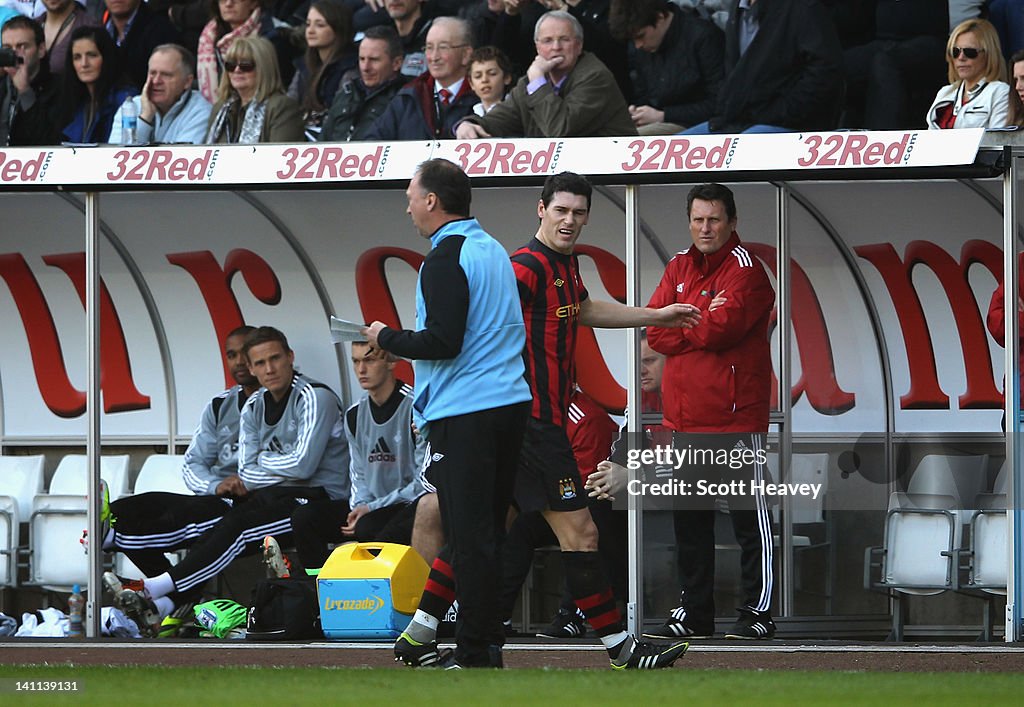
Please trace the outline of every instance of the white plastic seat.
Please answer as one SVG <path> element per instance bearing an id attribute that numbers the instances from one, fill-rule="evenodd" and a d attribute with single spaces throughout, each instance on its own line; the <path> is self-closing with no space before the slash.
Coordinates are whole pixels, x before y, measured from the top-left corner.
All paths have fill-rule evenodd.
<path id="1" fill-rule="evenodd" d="M 148 457 L 137 475 L 134 487 L 134 495 L 151 492 L 161 492 L 193 495 L 184 482 L 182 472 L 184 461 L 184 455 L 153 454 Z M 143 574 L 124 553 L 117 553 L 114 562 L 114 571 L 121 577 L 132 579 L 142 578 Z M 167 555 L 171 563 L 176 563 L 179 557 L 175 552 Z"/>
<path id="2" fill-rule="evenodd" d="M 828 482 L 829 453 L 815 453 L 813 454 L 793 454 L 791 460 L 791 467 L 789 475 L 784 481 L 791 483 L 821 484 L 821 491 L 816 499 L 811 496 L 796 496 L 793 503 L 792 520 L 793 524 L 818 524 L 824 522 L 824 514 L 825 500 Z"/>
<path id="3" fill-rule="evenodd" d="M 87 456 L 74 454 L 63 457 L 50 481 L 49 494 L 85 495 L 88 489 Z M 129 455 L 100 456 L 101 476 L 107 483 L 111 501 L 129 494 Z"/>
<path id="4" fill-rule="evenodd" d="M 0 456 L 0 487 L 5 493 L 0 496 L 0 587 L 17 585 L 17 564 L 20 534 L 20 522 L 26 522 L 31 515 L 32 501 L 35 495 L 43 491 L 44 483 L 44 456 L 40 455 L 30 456 Z"/>
<path id="5" fill-rule="evenodd" d="M 1006 494 L 1008 485 L 1008 464 L 1005 459 L 996 476 L 993 487 L 993 493 L 998 494 Z"/>
<path id="6" fill-rule="evenodd" d="M 893 639 L 902 640 L 906 608 L 906 595 L 936 595 L 957 587 L 957 566 L 954 558 L 961 542 L 962 528 L 955 497 L 943 494 L 915 494 L 894 492 L 890 497 L 886 521 L 883 547 L 867 547 L 865 555 L 865 588 L 895 593 L 897 600 L 893 616 Z M 871 576 L 874 568 L 880 568 L 880 578 L 876 580 Z"/>
<path id="7" fill-rule="evenodd" d="M 793 453 L 789 475 L 782 480 L 790 483 L 820 485 L 820 492 L 816 498 L 811 495 L 799 495 L 792 498 L 791 519 L 795 534 L 793 546 L 795 567 L 795 586 L 799 591 L 823 596 L 827 613 L 831 611 L 836 572 L 836 566 L 830 528 L 825 519 L 825 508 L 829 478 L 830 453 Z M 814 557 L 824 556 L 825 565 L 822 571 L 807 572 L 804 568 L 806 553 L 814 553 Z M 798 542 L 801 538 L 807 542 Z"/>
<path id="8" fill-rule="evenodd" d="M 958 551 L 959 590 L 969 595 L 983 599 L 984 603 L 981 640 L 988 641 L 994 640 L 994 627 L 998 614 L 995 600 L 997 596 L 1006 596 L 1008 575 L 1007 520 L 1006 498 L 1004 494 L 986 494 L 977 496 L 970 524 L 971 535 L 969 548 Z"/>
<path id="9" fill-rule="evenodd" d="M 30 551 L 29 574 L 31 583 L 60 591 L 68 591 L 73 584 L 87 585 L 88 581 L 88 563 L 80 541 L 83 531 L 87 526 L 87 459 L 85 455 L 67 455 L 59 463 L 50 484 L 49 493 L 37 495 L 33 501 L 30 523 Z M 129 455 L 101 456 L 101 476 L 107 482 L 111 500 L 127 495 Z"/>
<path id="10" fill-rule="evenodd" d="M 24 523 L 31 514 L 32 502 L 34 496 L 42 492 L 44 488 L 44 467 L 45 457 L 40 454 L 30 456 L 0 456 L 0 485 L 5 495 L 12 497 L 17 503 L 19 516 Z"/>
<path id="11" fill-rule="evenodd" d="M 896 492 L 891 495 L 886 525 L 885 556 L 882 574 L 883 584 L 896 591 L 919 595 L 935 595 L 954 587 L 952 552 L 960 546 L 961 526 L 955 511 L 956 501 L 953 497 L 936 494 L 904 494 Z"/>
<path id="12" fill-rule="evenodd" d="M 974 572 L 971 584 L 991 594 L 1007 594 L 1007 511 L 983 513 L 979 511 L 975 513 L 974 534 L 972 541 L 974 552 Z"/>
<path id="13" fill-rule="evenodd" d="M 79 541 L 87 522 L 87 499 L 85 495 L 43 494 L 35 497 L 30 525 L 30 582 L 60 591 L 68 591 L 73 584 L 88 585 L 88 568 L 87 557 Z"/>
<path id="14" fill-rule="evenodd" d="M 184 461 L 184 455 L 155 454 L 148 457 L 139 472 L 134 485 L 134 495 L 149 492 L 164 492 L 193 495 L 184 482 L 182 472 Z"/>
<path id="15" fill-rule="evenodd" d="M 957 508 L 964 509 L 966 502 L 973 501 L 976 496 L 984 490 L 988 459 L 988 455 L 962 455 L 928 454 L 921 459 L 910 478 L 907 490 L 912 494 L 935 494 L 952 496 L 957 502 Z"/>
<path id="16" fill-rule="evenodd" d="M 15 586 L 17 582 L 17 562 L 19 535 L 19 510 L 16 500 L 10 496 L 0 496 L 0 587 Z"/>
<path id="17" fill-rule="evenodd" d="M 1001 494 L 983 494 L 978 501 L 978 508 L 971 520 L 971 536 L 970 549 L 972 557 L 971 568 L 968 579 L 968 588 L 975 588 L 991 594 L 1007 595 L 1008 565 L 1006 496 Z"/>

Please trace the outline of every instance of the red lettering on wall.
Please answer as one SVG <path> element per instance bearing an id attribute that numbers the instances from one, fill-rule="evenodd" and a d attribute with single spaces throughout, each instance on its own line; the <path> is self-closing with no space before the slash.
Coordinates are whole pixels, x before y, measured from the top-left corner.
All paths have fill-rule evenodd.
<path id="1" fill-rule="evenodd" d="M 386 265 L 388 260 L 395 259 L 406 263 L 417 273 L 424 259 L 423 255 L 409 249 L 394 247 L 378 247 L 366 250 L 358 259 L 355 270 L 356 289 L 365 324 L 378 320 L 394 328 L 402 328 L 401 320 L 394 303 L 394 297 L 387 282 Z M 395 369 L 396 376 L 411 383 L 414 379 L 412 367 L 407 361 L 401 361 Z"/>
<path id="2" fill-rule="evenodd" d="M 100 295 L 100 342 L 101 376 L 100 384 L 103 394 L 104 413 L 113 413 L 150 408 L 150 397 L 140 393 L 134 384 L 124 331 L 115 307 L 106 286 L 101 282 Z M 43 256 L 44 262 L 62 270 L 72 282 L 84 308 L 85 304 L 85 252 Z"/>
<path id="3" fill-rule="evenodd" d="M 795 260 L 791 260 L 790 272 L 791 278 L 791 317 L 801 368 L 801 377 L 791 385 L 791 404 L 795 405 L 806 392 L 808 402 L 816 412 L 827 415 L 839 415 L 855 406 L 856 399 L 854 394 L 842 390 L 837 380 L 833 353 L 827 327 L 820 303 L 807 275 Z M 770 245 L 746 242 L 744 246 L 767 265 L 773 274 L 776 270 L 776 249 Z M 772 400 L 772 409 L 778 409 L 778 383 L 773 371 Z M 772 324 L 776 324 L 777 308 L 772 315 Z"/>
<path id="4" fill-rule="evenodd" d="M 621 303 L 626 303 L 626 268 L 624 262 L 612 253 L 595 246 L 584 244 L 576 244 L 574 251 L 580 256 L 587 256 L 593 260 L 604 288 L 612 298 Z"/>
<path id="5" fill-rule="evenodd" d="M 580 326 L 578 331 L 577 348 L 575 358 L 577 370 L 577 384 L 584 391 L 601 406 L 617 414 L 621 414 L 627 405 L 627 392 L 613 376 L 601 351 L 594 332 L 590 327 Z M 592 245 L 576 244 L 575 251 L 578 255 L 589 257 L 595 264 L 601 283 L 610 296 L 621 303 L 626 302 L 626 265 L 614 254 Z"/>
<path id="6" fill-rule="evenodd" d="M 65 365 L 60 341 L 58 337 L 52 314 L 44 298 L 38 283 L 21 254 L 0 254 L 0 275 L 7 283 L 24 326 L 36 380 L 44 403 L 55 415 L 65 418 L 74 418 L 84 413 L 86 405 L 86 394 L 74 387 L 69 378 Z"/>
<path id="7" fill-rule="evenodd" d="M 975 263 L 983 264 L 995 277 L 1001 271 L 1002 253 L 995 245 L 977 240 L 970 240 L 962 248 L 959 263 L 937 245 L 922 241 L 912 241 L 906 246 L 903 261 L 889 243 L 855 247 L 858 255 L 868 261 L 879 271 L 891 297 L 900 325 L 906 347 L 910 377 L 910 390 L 899 399 L 903 409 L 949 409 L 949 398 L 939 386 L 934 351 L 922 305 L 912 281 L 912 270 L 918 265 L 926 265 L 936 275 L 949 301 L 961 344 L 967 385 L 964 393 L 958 397 L 960 409 L 997 408 L 1002 405 L 1000 393 L 996 388 L 986 336 L 979 307 L 967 278 L 969 267 Z"/>
<path id="8" fill-rule="evenodd" d="M 240 273 L 252 295 L 262 303 L 273 306 L 279 303 L 281 298 L 281 288 L 279 280 L 269 264 L 257 254 L 247 249 L 234 249 L 226 255 L 223 270 L 211 251 L 198 251 L 169 254 L 165 257 L 172 264 L 183 268 L 192 276 L 199 288 L 208 309 L 216 332 L 218 349 L 220 350 L 229 332 L 245 323 L 238 302 L 231 289 L 231 284 L 235 275 Z M 235 385 L 225 359 L 223 363 L 226 386 Z"/>

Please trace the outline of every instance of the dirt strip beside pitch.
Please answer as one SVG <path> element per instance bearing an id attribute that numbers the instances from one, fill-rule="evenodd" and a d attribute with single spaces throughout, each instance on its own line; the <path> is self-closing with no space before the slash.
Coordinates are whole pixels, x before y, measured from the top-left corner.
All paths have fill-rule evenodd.
<path id="1" fill-rule="evenodd" d="M 395 663 L 389 649 L 324 646 L 288 647 L 262 646 L 258 649 L 236 647 L 231 643 L 178 644 L 170 648 L 152 643 L 114 644 L 95 643 L 75 646 L 6 642 L 0 644 L 0 664 L 143 665 L 188 666 L 219 665 L 303 667 L 352 667 L 405 668 Z M 677 669 L 703 670 L 716 669 L 827 670 L 902 672 L 1024 672 L 1024 653 L 1014 650 L 987 650 L 925 647 L 919 652 L 909 648 L 873 652 L 862 647 L 852 649 L 799 646 L 791 649 L 769 646 L 720 650 L 696 645 L 676 665 Z M 605 669 L 609 666 L 602 650 L 553 650 L 532 646 L 528 649 L 506 649 L 504 660 L 507 668 L 584 668 Z"/>

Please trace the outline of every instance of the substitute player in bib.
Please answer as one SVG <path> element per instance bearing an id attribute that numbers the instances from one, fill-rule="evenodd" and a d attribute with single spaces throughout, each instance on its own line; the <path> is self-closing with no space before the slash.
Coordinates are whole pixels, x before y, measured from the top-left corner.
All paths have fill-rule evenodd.
<path id="1" fill-rule="evenodd" d="M 687 643 L 661 645 L 637 641 L 627 633 L 598 553 L 598 532 L 590 514 L 575 457 L 565 431 L 571 391 L 576 381 L 575 354 L 578 325 L 619 329 L 656 324 L 665 327 L 693 326 L 699 317 L 698 308 L 688 304 L 672 304 L 659 309 L 635 308 L 609 301 L 593 301 L 584 287 L 573 248 L 589 218 L 592 188 L 588 180 L 581 175 L 565 172 L 547 178 L 536 210 L 541 224 L 533 240 L 512 255 L 527 336 L 523 357 L 532 395 L 531 412 L 523 442 L 516 478 L 515 500 L 520 512 L 540 511 L 558 538 L 569 591 L 607 650 L 613 669 L 669 667 L 686 649 Z M 429 595 L 449 595 L 457 580 L 444 565 L 435 560 L 419 610 L 396 646 L 396 655 L 414 665 L 415 655 L 404 642 L 431 646 L 436 638 L 428 629 L 436 624 L 438 603 Z"/>
<path id="2" fill-rule="evenodd" d="M 413 388 L 395 377 L 394 370 L 398 357 L 359 341 L 351 343 L 351 358 L 355 374 L 366 395 L 347 410 L 345 417 L 345 427 L 350 453 L 351 508 L 348 500 L 327 500 L 312 502 L 298 508 L 292 515 L 294 538 L 300 561 L 307 570 L 321 568 L 329 556 L 328 543 L 380 541 L 410 545 L 418 500 L 426 492 L 419 478 L 426 443 L 414 430 L 412 420 Z"/>

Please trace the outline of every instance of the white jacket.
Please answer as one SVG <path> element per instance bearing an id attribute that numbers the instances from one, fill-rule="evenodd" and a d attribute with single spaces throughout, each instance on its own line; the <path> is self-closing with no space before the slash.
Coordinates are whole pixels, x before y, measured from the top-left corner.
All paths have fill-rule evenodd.
<path id="1" fill-rule="evenodd" d="M 976 87 L 968 93 L 968 101 L 962 104 L 963 90 L 963 82 L 945 86 L 939 90 L 927 114 L 928 129 L 939 129 L 937 113 L 940 107 L 952 104 L 955 117 L 954 128 L 1002 128 L 1008 124 L 1009 100 L 1010 87 L 1007 83 L 1000 81 L 986 82 L 983 78 Z"/>

